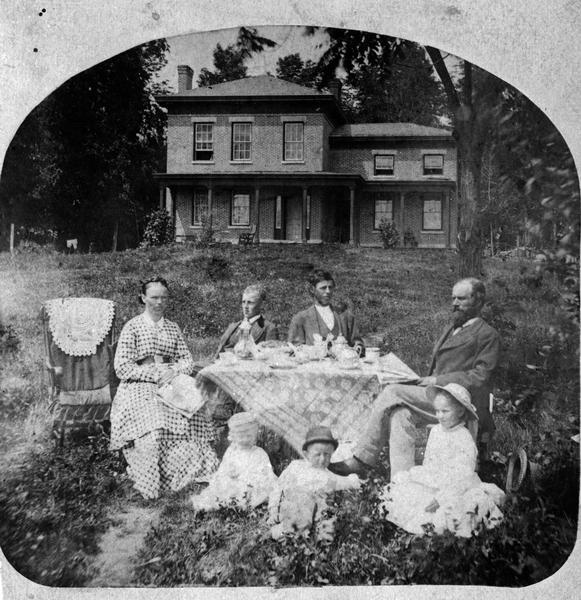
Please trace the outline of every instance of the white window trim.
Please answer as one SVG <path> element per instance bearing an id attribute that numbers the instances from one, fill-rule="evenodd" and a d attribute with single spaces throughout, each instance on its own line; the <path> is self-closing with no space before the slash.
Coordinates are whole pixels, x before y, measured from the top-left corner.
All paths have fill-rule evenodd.
<path id="1" fill-rule="evenodd" d="M 229 223 L 228 228 L 235 229 L 247 229 L 252 223 L 252 215 L 251 211 L 252 205 L 252 193 L 245 191 L 240 191 L 232 190 L 230 196 L 230 208 Z M 241 195 L 248 196 L 248 223 L 236 224 L 232 223 L 233 206 L 234 196 L 236 195 Z"/>
<path id="2" fill-rule="evenodd" d="M 254 145 L 255 141 L 254 137 L 255 133 L 254 128 L 254 117 L 250 118 L 253 120 L 244 120 L 235 119 L 231 117 L 230 120 L 230 133 L 231 145 L 230 152 L 231 156 L 230 160 L 230 164 L 250 164 L 253 162 L 254 150 Z M 232 156 L 234 149 L 233 129 L 233 125 L 238 123 L 242 124 L 246 123 L 250 123 L 252 126 L 250 130 L 250 158 L 234 159 Z"/>
<path id="3" fill-rule="evenodd" d="M 379 152 L 373 151 L 372 168 L 372 177 L 375 179 L 392 179 L 396 178 L 396 152 L 384 151 L 377 151 Z M 376 160 L 376 156 L 381 156 L 383 155 L 393 155 L 393 160 L 394 166 L 392 174 L 375 174 L 376 166 L 375 167 Z"/>
<path id="4" fill-rule="evenodd" d="M 200 117 L 191 117 L 191 122 L 192 124 L 197 123 L 216 123 L 218 118 L 214 117 L 210 117 L 202 116 Z"/>
<path id="5" fill-rule="evenodd" d="M 232 116 L 228 118 L 228 122 L 231 124 L 240 122 L 241 123 L 245 122 L 248 123 L 248 122 L 253 123 L 255 122 L 255 117 L 253 116 Z"/>
<path id="6" fill-rule="evenodd" d="M 420 150 L 422 157 L 426 154 L 443 155 L 445 156 L 448 152 L 448 150 L 446 149 L 435 149 L 427 150 L 423 149 L 421 150 Z"/>
<path id="7" fill-rule="evenodd" d="M 303 115 L 281 115 L 280 117 L 280 121 L 281 123 L 290 122 L 301 122 L 306 123 L 307 119 L 307 117 Z"/>
<path id="8" fill-rule="evenodd" d="M 422 151 L 421 165 L 422 173 L 422 177 L 427 178 L 447 178 L 446 173 L 446 151 L 437 151 L 434 150 L 430 151 Z M 427 174 L 424 172 L 425 168 L 424 155 L 441 155 L 443 159 L 442 164 L 442 173 L 438 174 Z"/>
<path id="9" fill-rule="evenodd" d="M 289 119 L 282 122 L 283 126 L 283 146 L 282 148 L 283 158 L 281 161 L 282 164 L 305 164 L 305 155 L 306 151 L 305 146 L 305 122 L 297 119 Z M 285 126 L 288 122 L 288 124 L 297 123 L 302 123 L 303 126 L 302 131 L 302 150 L 303 158 L 299 159 L 284 159 L 286 139 L 285 134 Z"/>

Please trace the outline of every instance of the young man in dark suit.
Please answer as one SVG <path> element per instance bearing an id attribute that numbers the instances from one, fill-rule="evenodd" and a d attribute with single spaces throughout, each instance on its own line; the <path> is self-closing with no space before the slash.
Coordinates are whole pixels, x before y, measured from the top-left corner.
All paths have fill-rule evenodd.
<path id="1" fill-rule="evenodd" d="M 239 321 L 229 324 L 220 340 L 216 355 L 217 358 L 219 354 L 225 350 L 233 348 L 240 339 L 241 329 L 241 325 L 247 321 L 250 325 L 250 334 L 256 343 L 268 340 L 278 340 L 278 331 L 276 325 L 265 319 L 261 313 L 262 305 L 265 299 L 265 291 L 263 287 L 259 285 L 250 285 L 244 291 L 242 297 L 242 309 L 243 319 Z"/>
<path id="2" fill-rule="evenodd" d="M 314 301 L 314 305 L 294 315 L 289 326 L 288 341 L 294 344 L 302 344 L 313 345 L 314 341 L 313 334 L 318 334 L 325 340 L 330 332 L 335 339 L 341 334 L 347 341 L 348 345 L 353 347 L 361 354 L 365 349 L 361 338 L 356 320 L 352 313 L 348 310 L 338 311 L 331 303 L 335 287 L 335 283 L 331 273 L 318 268 L 312 272 L 308 279 L 309 289 Z"/>
<path id="3" fill-rule="evenodd" d="M 435 411 L 426 394 L 426 387 L 430 385 L 444 386 L 449 383 L 458 383 L 468 390 L 477 409 L 479 433 L 492 432 L 493 424 L 489 409 L 489 396 L 492 386 L 492 374 L 498 363 L 500 348 L 500 338 L 498 332 L 484 321 L 480 315 L 485 299 L 485 287 L 479 279 L 470 278 L 458 281 L 453 288 L 452 297 L 453 321 L 445 330 L 434 346 L 429 375 L 421 378 L 413 385 L 398 384 L 388 385 L 375 400 L 366 429 L 353 452 L 354 457 L 343 462 L 331 464 L 330 469 L 341 475 L 352 473 L 365 474 L 368 469 L 375 467 L 380 450 L 389 442 L 389 458 L 392 478 L 396 472 L 407 470 L 414 465 L 415 443 L 415 430 L 418 423 L 436 423 Z"/>

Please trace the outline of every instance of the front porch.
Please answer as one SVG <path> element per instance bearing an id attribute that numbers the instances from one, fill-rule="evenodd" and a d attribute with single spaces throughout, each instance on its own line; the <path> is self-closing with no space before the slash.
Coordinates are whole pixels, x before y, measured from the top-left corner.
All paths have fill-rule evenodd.
<path id="1" fill-rule="evenodd" d="M 266 174 L 157 175 L 160 185 L 160 205 L 173 215 L 177 241 L 195 240 L 210 228 L 216 240 L 237 243 L 241 233 L 256 227 L 255 243 L 342 243 L 357 246 L 382 246 L 379 224 L 383 218 L 393 222 L 399 231 L 399 247 L 440 248 L 455 247 L 456 223 L 457 215 L 453 189 L 450 184 L 441 182 L 382 184 L 367 183 L 360 176 L 329 173 L 303 174 L 295 177 L 274 173 Z"/>
<path id="2" fill-rule="evenodd" d="M 196 239 L 207 228 L 211 228 L 217 240 L 237 242 L 240 234 L 256 226 L 255 242 L 278 243 L 311 243 L 334 242 L 358 245 L 357 207 L 356 198 L 360 177 L 356 175 L 343 176 L 335 174 L 319 173 L 291 177 L 278 174 L 262 174 L 258 176 L 209 175 L 200 176 L 194 175 L 174 176 L 165 174 L 157 177 L 160 182 L 160 205 L 173 215 L 176 228 L 176 240 Z"/>

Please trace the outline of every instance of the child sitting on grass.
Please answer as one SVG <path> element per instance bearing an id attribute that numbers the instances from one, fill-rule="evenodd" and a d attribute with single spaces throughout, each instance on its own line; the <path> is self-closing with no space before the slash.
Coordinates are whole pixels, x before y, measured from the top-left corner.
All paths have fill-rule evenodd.
<path id="1" fill-rule="evenodd" d="M 324 511 L 328 508 L 326 501 L 329 494 L 340 490 L 357 489 L 361 486 L 358 477 L 354 474 L 347 477 L 338 476 L 328 470 L 331 457 L 339 444 L 328 427 L 312 427 L 307 433 L 303 448 L 304 459 L 292 461 L 279 477 L 278 482 L 269 499 L 269 522 L 271 526 L 271 536 L 277 540 L 285 533 L 293 532 L 305 535 L 314 527 L 318 538 L 331 541 L 334 533 L 334 519 L 324 519 Z"/>
<path id="2" fill-rule="evenodd" d="M 258 424 L 253 415 L 247 412 L 241 412 L 233 415 L 228 422 L 229 431 L 228 438 L 230 443 L 216 472 L 211 478 L 208 487 L 199 494 L 191 497 L 192 504 L 196 510 L 214 510 L 222 506 L 234 503 L 245 508 L 254 508 L 266 501 L 276 482 L 276 477 L 274 473 L 267 453 L 261 448 L 256 445 L 258 430 Z"/>
<path id="3" fill-rule="evenodd" d="M 387 512 L 387 519 L 410 533 L 425 534 L 424 525 L 432 524 L 435 532 L 440 533 L 449 530 L 459 537 L 470 537 L 481 521 L 488 528 L 494 527 L 504 517 L 497 506 L 505 501 L 505 493 L 494 484 L 483 483 L 476 473 L 477 447 L 464 421 L 478 418 L 468 390 L 458 384 L 450 383 L 445 386 L 429 386 L 426 390 L 427 396 L 433 403 L 438 424 L 433 427 L 429 435 L 423 465 L 396 474 L 383 493 L 383 506 Z"/>

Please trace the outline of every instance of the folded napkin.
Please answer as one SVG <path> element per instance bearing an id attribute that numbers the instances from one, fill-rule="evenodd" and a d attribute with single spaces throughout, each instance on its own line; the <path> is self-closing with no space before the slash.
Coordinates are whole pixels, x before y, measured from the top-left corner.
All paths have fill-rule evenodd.
<path id="1" fill-rule="evenodd" d="M 204 402 L 201 391 L 198 387 L 195 379 L 185 374 L 178 374 L 171 382 L 160 387 L 156 393 L 160 401 L 184 416 L 189 418 L 203 406 Z"/>

